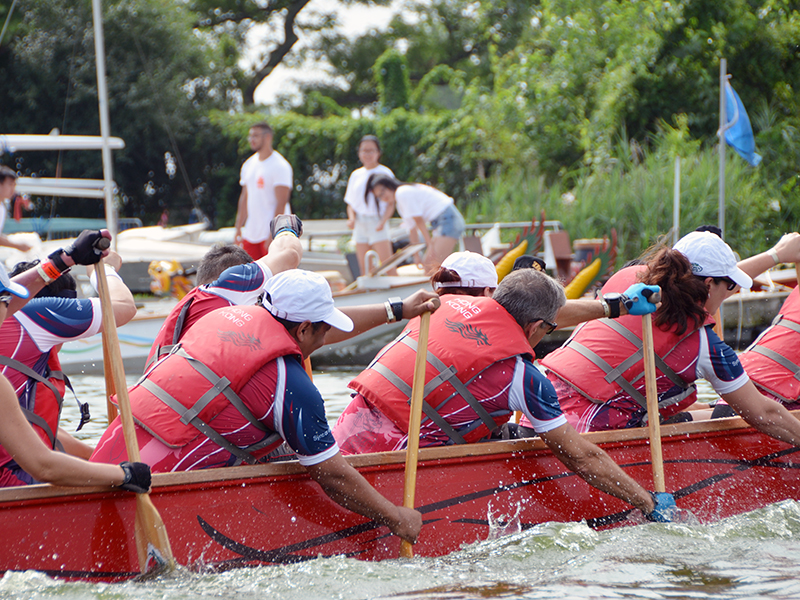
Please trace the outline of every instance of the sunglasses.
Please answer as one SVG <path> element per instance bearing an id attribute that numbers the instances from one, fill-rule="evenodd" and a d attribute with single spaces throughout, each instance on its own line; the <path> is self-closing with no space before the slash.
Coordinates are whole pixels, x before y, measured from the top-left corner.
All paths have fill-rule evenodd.
<path id="1" fill-rule="evenodd" d="M 715 281 L 724 283 L 727 285 L 727 289 L 728 291 L 732 291 L 736 288 L 737 284 L 729 278 L 727 277 L 723 277 L 721 278 L 715 279 Z"/>
<path id="2" fill-rule="evenodd" d="M 550 322 L 546 320 L 542 319 L 537 319 L 539 320 L 548 327 L 545 333 L 547 335 L 551 334 L 557 327 L 557 323 Z"/>

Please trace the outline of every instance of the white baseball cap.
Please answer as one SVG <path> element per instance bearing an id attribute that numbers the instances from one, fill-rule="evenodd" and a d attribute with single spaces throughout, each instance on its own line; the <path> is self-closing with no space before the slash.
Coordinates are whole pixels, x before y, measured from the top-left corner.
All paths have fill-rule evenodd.
<path id="1" fill-rule="evenodd" d="M 691 264 L 693 274 L 702 277 L 726 277 L 745 289 L 749 289 L 752 285 L 752 279 L 738 267 L 736 256 L 730 247 L 717 235 L 708 231 L 701 232 L 695 231 L 683 237 L 675 244 L 674 249 L 685 255 Z"/>
<path id="2" fill-rule="evenodd" d="M 496 267 L 489 259 L 477 253 L 467 251 L 450 254 L 442 263 L 441 267 L 455 271 L 462 280 L 455 282 L 436 282 L 435 286 L 437 289 L 442 287 L 497 288 L 498 282 Z"/>
<path id="3" fill-rule="evenodd" d="M 264 305 L 274 316 L 294 322 L 325 322 L 342 331 L 349 332 L 353 330 L 353 321 L 335 307 L 329 284 L 323 276 L 313 272 L 300 269 L 291 269 L 274 276 L 267 283 Z"/>
<path id="4" fill-rule="evenodd" d="M 7 291 L 21 298 L 26 299 L 29 297 L 29 291 L 23 286 L 11 281 L 6 270 L 2 264 L 0 264 L 0 292 Z"/>

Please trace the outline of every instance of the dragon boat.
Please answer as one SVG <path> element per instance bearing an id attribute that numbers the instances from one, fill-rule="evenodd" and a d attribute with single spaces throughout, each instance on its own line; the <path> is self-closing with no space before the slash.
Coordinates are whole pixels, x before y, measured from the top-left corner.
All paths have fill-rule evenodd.
<path id="1" fill-rule="evenodd" d="M 185 568 L 202 571 L 299 562 L 323 556 L 342 555 L 368 560 L 396 559 L 400 542 L 386 528 L 342 508 L 329 499 L 295 460 L 281 463 L 154 475 L 151 496 L 165 523 L 176 560 Z M 567 470 L 538 438 L 421 449 L 415 503 L 425 522 L 414 554 L 429 557 L 444 555 L 488 537 L 493 528 L 524 529 L 546 522 L 586 521 L 590 527 L 601 529 L 642 523 L 641 513 L 623 502 L 598 491 Z M 7 541 L 0 549 L 0 571 L 33 569 L 58 578 L 119 582 L 140 575 L 134 532 L 135 497 L 130 494 L 106 488 L 68 488 L 38 485 L 0 490 L 0 526 Z M 692 511 L 700 522 L 710 522 L 788 499 L 800 499 L 800 450 L 762 434 L 737 418 L 663 426 L 662 431 L 667 490 L 674 493 L 678 506 Z M 652 488 L 652 472 L 646 428 L 584 434 L 604 448 L 625 471 L 647 488 Z M 402 502 L 405 453 L 390 451 L 347 458 L 377 490 L 396 503 Z"/>

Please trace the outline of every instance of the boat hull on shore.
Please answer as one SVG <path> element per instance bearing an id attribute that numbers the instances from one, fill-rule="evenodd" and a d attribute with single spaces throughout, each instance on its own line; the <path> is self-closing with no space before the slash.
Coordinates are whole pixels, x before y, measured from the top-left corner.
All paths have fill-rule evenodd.
<path id="1" fill-rule="evenodd" d="M 152 498 L 166 525 L 177 562 L 193 570 L 219 570 L 245 566 L 292 563 L 329 555 L 345 555 L 368 560 L 396 559 L 400 542 L 388 529 L 344 509 L 330 500 L 295 461 L 274 464 L 155 475 Z M 641 522 L 641 515 L 627 504 L 594 489 L 564 467 L 539 440 L 517 440 L 421 450 L 415 506 L 423 513 L 424 526 L 414 554 L 429 557 L 444 555 L 503 531 L 514 531 L 550 521 L 565 522 L 583 520 L 597 529 Z M 0 490 L 0 526 L 7 541 L 0 549 L 0 571 L 34 569 L 60 578 L 117 581 L 139 574 L 134 537 L 134 495 L 102 488 L 85 489 L 32 486 Z M 710 522 L 786 499 L 800 499 L 800 450 L 751 430 L 739 417 L 721 420 L 665 426 L 662 430 L 667 488 L 674 493 L 679 507 L 691 510 L 701 522 Z M 633 429 L 586 435 L 601 445 L 624 470 L 648 489 L 653 488 L 647 429 Z M 397 504 L 403 499 L 404 453 L 396 451 L 348 458 L 377 490 Z"/>

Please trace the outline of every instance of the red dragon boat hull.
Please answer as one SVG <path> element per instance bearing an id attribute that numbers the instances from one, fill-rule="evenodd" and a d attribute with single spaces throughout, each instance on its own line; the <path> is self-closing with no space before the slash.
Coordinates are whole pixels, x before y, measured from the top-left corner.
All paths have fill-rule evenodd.
<path id="1" fill-rule="evenodd" d="M 340 554 L 372 561 L 398 557 L 399 541 L 386 528 L 341 508 L 327 497 L 295 461 L 285 463 L 155 475 L 152 498 L 165 523 L 177 562 L 195 570 L 287 563 Z M 635 523 L 632 507 L 589 486 L 560 463 L 540 440 L 520 440 L 421 450 L 416 497 L 425 523 L 414 554 L 437 557 L 488 537 L 490 525 L 514 519 L 524 529 L 545 522 L 586 520 L 591 527 L 604 528 Z M 139 575 L 134 535 L 135 499 L 132 495 L 104 488 L 64 488 L 42 485 L 0 490 L 0 527 L 7 542 L 0 547 L 0 571 L 33 569 L 60 578 L 118 582 Z M 674 493 L 679 507 L 690 510 L 703 523 L 763 507 L 783 499 L 800 499 L 800 450 L 754 431 L 738 418 L 667 426 L 662 429 L 667 488 Z M 586 435 L 604 448 L 623 469 L 647 488 L 652 488 L 652 472 L 646 429 L 635 429 Z M 349 457 L 350 462 L 386 497 L 399 504 L 402 500 L 404 453 L 395 452 Z"/>

